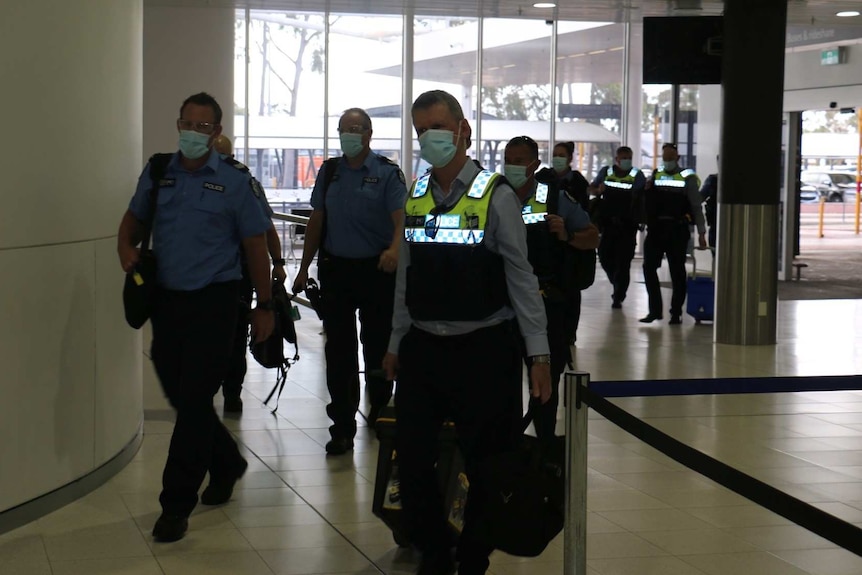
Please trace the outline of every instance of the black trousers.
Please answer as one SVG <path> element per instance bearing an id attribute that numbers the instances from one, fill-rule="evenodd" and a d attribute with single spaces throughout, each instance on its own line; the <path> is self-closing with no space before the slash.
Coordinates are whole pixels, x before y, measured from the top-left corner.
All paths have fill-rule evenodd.
<path id="1" fill-rule="evenodd" d="M 557 411 L 559 403 L 559 385 L 561 377 L 571 359 L 571 345 L 572 337 L 577 326 L 577 313 L 570 302 L 552 300 L 545 297 L 544 303 L 546 311 L 548 336 L 551 364 L 551 397 L 544 405 L 536 398 L 530 398 L 530 406 L 534 414 L 533 422 L 537 436 L 541 439 L 553 437 L 555 433 Z M 527 385 L 530 386 L 529 373 L 532 363 L 525 350 L 522 346 L 522 351 L 528 374 Z M 578 310 L 580 306 L 580 297 L 578 297 Z"/>
<path id="2" fill-rule="evenodd" d="M 637 226 L 633 224 L 621 222 L 615 222 L 602 226 L 601 241 L 598 250 L 598 254 L 601 265 L 613 287 L 613 300 L 621 302 L 625 299 L 630 282 L 630 267 L 635 254 Z"/>
<path id="3" fill-rule="evenodd" d="M 240 395 L 245 375 L 247 371 L 247 359 L 250 318 L 249 314 L 252 300 L 253 288 L 247 269 L 243 265 L 243 276 L 239 283 L 238 316 L 227 372 L 224 379 L 222 390 L 224 397 L 236 397 Z"/>
<path id="4" fill-rule="evenodd" d="M 457 336 L 437 336 L 412 327 L 403 339 L 399 351 L 400 371 L 395 395 L 396 415 L 396 447 L 398 455 L 402 503 L 410 539 L 425 553 L 448 553 L 451 539 L 446 523 L 443 497 L 437 483 L 435 467 L 438 451 L 438 439 L 444 419 L 451 418 L 454 422 L 472 493 L 483 490 L 476 471 L 486 457 L 510 449 L 520 430 L 521 408 L 521 373 L 520 344 L 513 321 Z M 469 497 L 465 513 L 465 524 L 457 546 L 462 573 L 484 573 L 492 550 L 475 537 L 476 522 L 481 515 L 477 497 Z"/>
<path id="5" fill-rule="evenodd" d="M 235 331 L 238 291 L 237 281 L 210 285 L 200 290 L 189 292 L 159 290 L 151 320 L 153 329 L 152 360 L 166 396 L 177 411 L 176 421 L 163 474 L 163 489 L 159 497 L 164 513 L 189 516 L 198 501 L 197 493 L 208 470 L 212 479 L 229 476 L 239 463 L 241 456 L 235 442 L 216 414 L 212 403 L 224 376 Z"/>
<path id="6" fill-rule="evenodd" d="M 395 275 L 377 270 L 378 258 L 354 259 L 339 258 L 323 254 L 318 263 L 321 294 L 324 303 L 323 322 L 326 335 L 325 352 L 327 385 L 331 400 L 327 407 L 327 414 L 334 423 L 329 429 L 333 438 L 353 438 L 356 432 L 355 415 L 360 401 L 359 384 L 358 343 L 362 342 L 367 390 L 373 412 L 388 403 L 392 393 L 392 383 L 371 371 L 380 372 L 383 358 L 387 350 L 391 328 L 395 281 Z M 357 337 L 356 319 L 357 310 L 360 324 L 359 341 Z"/>
<path id="7" fill-rule="evenodd" d="M 649 226 L 644 245 L 644 255 L 643 270 L 649 301 L 649 314 L 657 316 L 662 316 L 663 306 L 660 285 L 657 272 L 661 265 L 663 254 L 667 257 L 673 288 L 670 310 L 671 315 L 678 316 L 682 314 L 682 308 L 686 295 L 686 274 L 685 263 L 688 246 L 691 236 L 690 228 L 686 222 L 660 221 Z"/>

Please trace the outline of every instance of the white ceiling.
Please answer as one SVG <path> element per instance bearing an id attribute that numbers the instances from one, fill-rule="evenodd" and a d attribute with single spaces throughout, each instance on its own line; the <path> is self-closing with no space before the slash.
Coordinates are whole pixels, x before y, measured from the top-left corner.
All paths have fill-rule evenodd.
<path id="1" fill-rule="evenodd" d="M 533 0 L 145 0 L 145 4 L 164 6 L 195 6 L 228 7 L 315 12 L 329 11 L 340 13 L 367 14 L 402 14 L 409 10 L 418 15 L 437 16 L 550 19 L 554 17 L 564 20 L 627 22 L 647 16 L 720 15 L 724 5 L 724 0 L 557 0 L 558 6 L 555 10 L 532 8 Z M 862 16 L 853 18 L 839 18 L 834 14 L 843 10 L 860 10 L 862 0 L 788 0 L 788 24 L 814 26 L 862 26 Z M 767 0 L 777 3 L 782 0 Z"/>

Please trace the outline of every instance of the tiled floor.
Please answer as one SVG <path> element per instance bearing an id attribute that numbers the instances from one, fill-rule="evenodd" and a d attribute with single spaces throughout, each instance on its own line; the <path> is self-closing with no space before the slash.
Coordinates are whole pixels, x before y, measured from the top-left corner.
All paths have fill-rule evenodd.
<path id="1" fill-rule="evenodd" d="M 274 375 L 252 366 L 244 389 L 245 411 L 241 418 L 225 420 L 244 448 L 251 465 L 230 503 L 221 507 L 196 509 L 186 538 L 174 544 L 154 544 L 149 532 L 159 512 L 157 495 L 172 424 L 167 413 L 148 413 L 142 449 L 125 469 L 97 491 L 29 525 L 0 536 L 0 572 L 4 575 L 133 575 L 413 573 L 416 557 L 395 545 L 387 528 L 370 511 L 378 444 L 367 428 L 362 428 L 353 454 L 327 459 L 322 448 L 327 438 L 320 324 L 309 311 L 299 324 L 302 359 L 291 371 L 276 416 L 260 404 L 274 382 Z M 588 574 L 595 575 L 862 575 L 861 559 L 688 470 L 593 413 L 589 426 L 588 520 Z M 848 521 L 862 525 L 862 392 L 627 398 L 615 402 L 681 440 Z M 780 302 L 779 343 L 773 347 L 735 347 L 713 344 L 711 327 L 694 325 L 689 317 L 681 327 L 636 322 L 647 310 L 643 285 L 634 282 L 623 310 L 611 310 L 608 286 L 601 276 L 585 295 L 575 363 L 597 380 L 844 374 L 862 374 L 862 300 Z M 561 536 L 538 559 L 523 559 L 495 553 L 490 571 L 497 575 L 562 573 L 563 546 Z"/>

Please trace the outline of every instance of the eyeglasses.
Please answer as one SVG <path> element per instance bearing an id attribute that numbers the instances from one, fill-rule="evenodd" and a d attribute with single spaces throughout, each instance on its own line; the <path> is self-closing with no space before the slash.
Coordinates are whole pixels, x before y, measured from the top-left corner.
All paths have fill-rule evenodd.
<path id="1" fill-rule="evenodd" d="M 361 134 L 365 132 L 369 129 L 361 125 L 353 125 L 355 126 L 350 126 L 344 129 L 338 128 L 339 135 L 342 133 Z"/>
<path id="2" fill-rule="evenodd" d="M 217 123 L 203 122 L 195 122 L 188 120 L 180 119 L 177 120 L 177 126 L 179 130 L 193 131 L 205 134 L 212 134 L 218 125 Z"/>

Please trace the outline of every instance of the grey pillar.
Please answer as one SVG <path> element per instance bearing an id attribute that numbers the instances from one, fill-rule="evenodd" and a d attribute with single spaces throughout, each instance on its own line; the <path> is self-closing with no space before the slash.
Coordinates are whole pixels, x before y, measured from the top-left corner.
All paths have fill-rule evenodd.
<path id="1" fill-rule="evenodd" d="M 748 0 L 725 0 L 722 79 L 723 97 L 723 118 L 719 173 L 719 220 L 716 296 L 715 337 L 718 343 L 745 345 L 767 345 L 776 343 L 777 313 L 778 211 L 779 207 L 784 66 L 787 2 L 783 1 Z M 756 165 L 752 165 L 750 153 L 753 145 L 758 151 Z"/>

